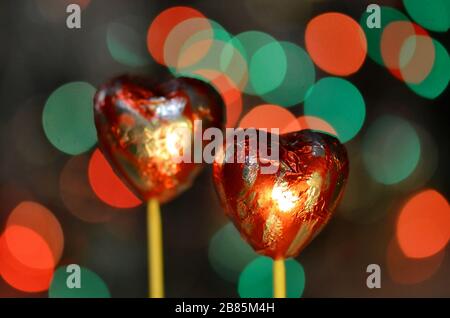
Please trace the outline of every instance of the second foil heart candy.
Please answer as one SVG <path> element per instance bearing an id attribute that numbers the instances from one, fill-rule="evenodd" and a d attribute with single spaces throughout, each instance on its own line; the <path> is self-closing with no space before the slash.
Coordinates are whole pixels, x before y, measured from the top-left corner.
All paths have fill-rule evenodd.
<path id="1" fill-rule="evenodd" d="M 112 80 L 101 87 L 95 96 L 94 107 L 95 120 L 100 148 L 114 169 L 135 192 L 143 199 L 155 198 L 160 202 L 166 202 L 189 187 L 199 171 L 201 164 L 180 162 L 181 153 L 194 145 L 194 136 L 202 134 L 204 130 L 210 127 L 222 128 L 224 120 L 223 115 L 224 107 L 220 95 L 209 85 L 199 80 L 187 78 L 177 78 L 157 86 L 142 77 L 123 76 Z M 188 131 L 191 141 L 187 140 L 184 132 Z M 201 127 L 193 123 L 197 120 L 201 121 Z"/>
<path id="2" fill-rule="evenodd" d="M 268 132 L 266 138 L 260 145 L 261 135 L 241 139 L 241 142 L 228 143 L 214 164 L 214 182 L 222 204 L 228 215 L 243 237 L 258 253 L 277 259 L 294 257 L 317 235 L 330 219 L 342 195 L 348 175 L 349 166 L 345 147 L 335 138 L 325 134 L 308 130 L 279 135 L 279 140 L 270 144 L 271 136 Z M 276 148 L 279 152 L 279 160 L 264 158 L 259 153 L 268 154 Z M 278 168 L 272 173 L 262 173 L 261 167 L 270 162 Z M 257 145 L 257 151 L 252 153 L 248 148 Z M 261 146 L 267 147 L 266 151 L 260 152 Z M 229 152 L 231 146 L 235 152 Z"/>

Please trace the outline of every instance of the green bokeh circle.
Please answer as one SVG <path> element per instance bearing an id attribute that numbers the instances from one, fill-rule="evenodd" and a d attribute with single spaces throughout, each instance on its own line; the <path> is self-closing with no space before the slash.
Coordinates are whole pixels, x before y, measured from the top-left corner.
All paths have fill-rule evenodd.
<path id="1" fill-rule="evenodd" d="M 441 32 L 445 32 L 449 30 L 450 24 L 450 0 L 434 0 L 430 1 L 418 0 L 403 0 L 403 3 L 407 12 L 417 23 L 421 25 L 425 28 L 434 31 Z"/>
<path id="2" fill-rule="evenodd" d="M 249 73 L 250 83 L 256 95 L 262 95 L 270 92 L 278 88 L 283 83 L 287 70 L 287 60 L 285 52 L 279 42 L 274 41 L 265 45 L 255 52 L 250 62 Z"/>
<path id="3" fill-rule="evenodd" d="M 305 98 L 306 94 L 314 83 L 315 79 L 315 69 L 312 61 L 304 49 L 297 45 L 289 42 L 279 42 L 285 52 L 287 63 L 287 70 L 283 82 L 275 89 L 270 92 L 263 95 L 262 97 L 266 102 L 287 107 L 293 106 L 302 102 Z"/>
<path id="4" fill-rule="evenodd" d="M 94 122 L 93 103 L 93 99 L 95 92 L 95 88 L 87 82 L 72 82 L 61 86 L 52 93 L 47 100 L 43 112 L 42 119 L 44 131 L 48 139 L 57 149 L 68 154 L 77 155 L 87 151 L 97 143 L 97 135 Z"/>
<path id="5" fill-rule="evenodd" d="M 61 266 L 55 272 L 48 292 L 49 294 L 49 298 L 111 298 L 110 293 L 108 288 L 104 281 L 94 272 L 84 267 L 80 267 L 80 288 L 70 288 L 68 282 L 73 282 L 73 271 L 66 272 L 67 266 Z"/>
<path id="6" fill-rule="evenodd" d="M 239 233 L 232 223 L 228 223 L 217 232 L 210 241 L 208 254 L 210 263 L 214 270 L 224 279 L 231 282 L 236 282 L 238 279 L 241 272 L 245 267 L 249 263 L 258 256 L 253 250 L 241 237 Z"/>
<path id="7" fill-rule="evenodd" d="M 406 83 L 410 89 L 420 96 L 430 99 L 434 99 L 440 95 L 447 88 L 450 78 L 450 60 L 449 55 L 447 51 L 443 45 L 436 40 L 432 39 L 435 50 L 435 58 L 433 66 L 430 72 L 425 79 L 421 82 L 416 84 L 412 83 Z"/>
<path id="8" fill-rule="evenodd" d="M 115 22 L 108 24 L 106 39 L 107 46 L 110 53 L 114 60 L 124 65 L 132 67 L 141 67 L 150 64 L 150 60 L 145 46 L 145 41 L 136 29 L 130 24 Z"/>
<path id="9" fill-rule="evenodd" d="M 397 183 L 407 178 L 415 169 L 420 159 L 421 149 L 420 140 L 414 128 L 405 120 L 399 117 L 388 115 L 384 115 L 376 120 L 369 128 L 365 134 L 362 147 L 363 155 L 363 161 L 370 175 L 378 182 L 389 185 Z"/>
<path id="10" fill-rule="evenodd" d="M 261 256 L 250 263 L 244 270 L 239 277 L 238 292 L 241 298 L 269 298 L 273 297 L 273 260 L 270 258 Z M 305 281 L 306 281 L 304 269 L 300 263 L 293 259 L 289 259 L 285 261 L 286 271 L 286 294 L 288 298 L 298 298 L 302 296 L 305 286 Z"/>
<path id="11" fill-rule="evenodd" d="M 249 80 L 243 91 L 248 94 L 255 95 L 259 95 L 267 93 L 272 90 L 276 89 L 282 82 L 286 73 L 286 56 L 283 49 L 278 41 L 270 35 L 266 33 L 258 31 L 247 31 L 239 34 L 232 38 L 227 44 L 220 56 L 220 64 L 222 70 L 226 70 L 233 59 L 235 52 L 239 52 L 245 60 L 249 69 Z"/>
<path id="12" fill-rule="evenodd" d="M 363 125 L 365 118 L 365 102 L 359 90 L 351 83 L 344 79 L 333 77 L 328 77 L 320 80 L 311 88 L 307 95 L 304 105 L 304 111 L 305 115 L 318 117 L 324 120 L 333 127 L 337 134 L 338 139 L 342 142 L 346 142 L 350 140 L 359 132 Z"/>

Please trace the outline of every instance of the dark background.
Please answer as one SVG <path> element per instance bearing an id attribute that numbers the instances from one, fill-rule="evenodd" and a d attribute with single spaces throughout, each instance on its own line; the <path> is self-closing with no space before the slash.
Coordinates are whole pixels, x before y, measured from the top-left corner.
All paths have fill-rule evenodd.
<path id="1" fill-rule="evenodd" d="M 343 12 L 358 20 L 370 1 L 309 1 L 287 0 L 205 1 L 93 0 L 82 13 L 82 29 L 68 30 L 65 24 L 65 6 L 51 5 L 56 11 L 42 11 L 44 1 L 0 1 L 0 230 L 10 211 L 22 200 L 32 200 L 42 203 L 55 213 L 64 230 L 65 246 L 61 264 L 76 263 L 92 269 L 102 277 L 109 287 L 113 297 L 145 297 L 147 293 L 145 210 L 143 206 L 129 210 L 113 210 L 105 205 L 105 211 L 114 215 L 108 223 L 90 224 L 73 217 L 66 209 L 59 195 L 59 176 L 64 165 L 71 157 L 56 150 L 46 139 L 41 124 L 41 113 L 46 100 L 53 90 L 65 83 L 73 81 L 85 81 L 97 86 L 114 76 L 126 72 L 147 74 L 156 78 L 167 75 L 167 71 L 151 59 L 148 67 L 131 68 L 114 61 L 108 51 L 105 39 L 107 23 L 132 15 L 146 27 L 142 31 L 144 44 L 147 27 L 160 11 L 174 5 L 188 5 L 200 10 L 209 18 L 217 21 L 233 34 L 249 30 L 259 30 L 269 33 L 279 40 L 291 41 L 304 47 L 304 33 L 307 22 L 313 17 L 327 11 Z M 368 124 L 384 112 L 399 115 L 426 130 L 436 145 L 438 152 L 436 171 L 424 186 L 393 187 L 371 184 L 371 180 L 362 177 L 361 167 L 354 168 L 357 179 L 361 175 L 361 187 L 366 188 L 368 197 L 375 187 L 378 194 L 371 205 L 351 212 L 351 216 L 341 207 L 337 215 L 320 235 L 297 259 L 305 267 L 306 281 L 305 297 L 443 297 L 450 297 L 450 260 L 447 252 L 436 273 L 422 283 L 411 285 L 396 284 L 390 277 L 386 268 L 386 248 L 394 232 L 397 213 L 410 194 L 419 189 L 431 186 L 449 198 L 448 108 L 449 89 L 433 101 L 421 98 L 392 76 L 385 69 L 367 58 L 361 70 L 347 79 L 358 87 L 365 99 L 367 117 L 361 133 L 347 145 L 351 160 L 359 156 L 358 143 Z M 208 245 L 212 236 L 227 220 L 223 214 L 213 188 L 210 167 L 206 167 L 191 189 L 163 207 L 166 294 L 170 297 L 238 297 L 236 285 L 228 282 L 215 273 L 208 261 Z M 366 266 L 372 263 L 380 264 L 382 271 L 382 289 L 371 290 L 366 287 Z M 23 293 L 13 289 L 0 279 L 0 297 L 46 297 L 47 293 Z M 262 102 L 256 97 L 244 97 L 245 110 Z M 448 49 L 448 34 L 430 33 Z M 389 5 L 405 12 L 400 1 L 376 1 L 381 5 Z M 30 150 L 26 156 L 17 151 L 18 146 Z M 317 79 L 328 76 L 316 67 Z M 302 113 L 302 105 L 291 108 L 297 115 Z M 346 196 L 357 195 L 349 191 Z"/>

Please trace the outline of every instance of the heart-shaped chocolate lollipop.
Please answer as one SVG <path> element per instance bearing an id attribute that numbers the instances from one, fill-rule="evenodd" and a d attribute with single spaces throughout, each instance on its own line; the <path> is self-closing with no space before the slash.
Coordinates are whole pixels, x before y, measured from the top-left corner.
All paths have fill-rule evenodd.
<path id="1" fill-rule="evenodd" d="M 174 79 L 160 85 L 155 85 L 147 79 L 140 77 L 123 76 L 112 80 L 100 88 L 95 96 L 94 105 L 95 120 L 100 148 L 118 175 L 143 199 L 157 198 L 162 204 L 189 187 L 202 164 L 182 161 L 183 152 L 194 145 L 194 137 L 210 127 L 223 128 L 223 113 L 224 107 L 220 95 L 209 85 L 199 80 L 188 78 Z M 201 121 L 201 126 L 193 124 L 197 120 Z M 188 132 L 189 138 L 185 139 Z"/>
<path id="2" fill-rule="evenodd" d="M 269 143 L 271 135 L 267 132 L 267 139 L 260 144 L 261 136 L 247 138 L 243 143 L 230 143 L 225 146 L 222 155 L 218 157 L 214 165 L 214 184 L 227 214 L 247 242 L 259 253 L 276 259 L 294 257 L 317 235 L 330 219 L 342 195 L 348 174 L 348 161 L 345 147 L 335 138 L 325 134 L 308 130 L 279 135 L 279 142 Z M 267 157 L 263 158 L 260 152 L 261 146 L 267 147 L 263 154 L 271 153 L 278 146 L 279 160 L 274 160 Z M 276 167 L 274 173 L 263 174 L 261 168 L 269 162 Z M 257 151 L 248 151 L 253 139 L 258 139 L 252 144 L 257 146 Z M 230 146 L 234 148 L 234 152 L 229 151 Z M 237 158 L 243 156 L 239 162 Z"/>

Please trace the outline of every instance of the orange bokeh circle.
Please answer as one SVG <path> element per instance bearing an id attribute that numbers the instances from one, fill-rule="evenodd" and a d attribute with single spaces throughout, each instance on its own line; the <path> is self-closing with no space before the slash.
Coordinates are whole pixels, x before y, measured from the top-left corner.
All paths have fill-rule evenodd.
<path id="1" fill-rule="evenodd" d="M 341 76 L 346 76 L 354 73 L 358 71 L 362 65 L 365 59 L 367 51 L 367 43 L 365 34 L 361 27 L 355 20 L 348 16 L 337 12 L 329 12 L 317 16 L 309 21 L 305 33 L 305 40 L 307 51 L 316 65 L 323 70 L 331 74 Z"/>
<path id="2" fill-rule="evenodd" d="M 131 208 L 140 205 L 142 202 L 122 181 L 115 173 L 106 159 L 99 149 L 96 149 L 93 153 L 89 162 L 88 172 L 89 182 L 92 189 L 99 199 L 111 206 L 118 208 Z"/>
<path id="3" fill-rule="evenodd" d="M 161 64 L 165 65 L 164 56 L 165 41 L 172 29 L 180 23 L 188 19 L 197 18 L 205 18 L 205 16 L 200 12 L 192 8 L 183 6 L 176 6 L 165 10 L 158 15 L 153 21 L 149 27 L 147 34 L 147 47 L 154 60 Z"/>
<path id="4" fill-rule="evenodd" d="M 435 52 L 434 45 L 430 36 L 420 26 L 408 21 L 395 21 L 386 26 L 381 37 L 380 48 L 382 59 L 387 69 L 397 78 L 408 83 L 420 83 L 428 76 L 431 71 L 434 64 L 435 56 Z"/>
<path id="5" fill-rule="evenodd" d="M 37 233 L 31 229 L 22 226 L 12 225 L 6 228 L 0 239 L 0 275 L 10 286 L 21 291 L 28 292 L 38 292 L 48 290 L 53 274 L 55 263 L 52 251 L 46 241 Z"/>
<path id="6" fill-rule="evenodd" d="M 37 235 L 45 241 L 51 251 L 54 262 L 51 266 L 53 266 L 57 264 L 61 258 L 64 246 L 64 236 L 61 225 L 58 220 L 51 211 L 39 203 L 30 201 L 23 201 L 14 208 L 10 214 L 7 221 L 6 226 L 7 229 L 14 226 L 24 227 L 33 231 Z M 24 265 L 31 267 L 35 267 L 31 259 L 31 263 L 24 263 Z"/>
<path id="7" fill-rule="evenodd" d="M 255 128 L 261 130 L 267 130 L 276 128 L 279 129 L 279 133 L 282 134 L 288 132 L 286 128 L 288 125 L 296 120 L 295 116 L 288 110 L 278 105 L 264 104 L 255 107 L 244 116 L 239 123 L 239 127 L 244 129 L 249 128 Z"/>
<path id="8" fill-rule="evenodd" d="M 320 131 L 325 132 L 334 136 L 338 136 L 335 130 L 329 123 L 322 119 L 318 117 L 312 116 L 300 116 L 292 122 L 287 125 L 284 131 L 285 133 L 308 129 Z"/>
<path id="9" fill-rule="evenodd" d="M 168 67 L 173 67 L 177 69 L 183 69 L 195 64 L 203 58 L 208 52 L 213 42 L 214 31 L 209 20 L 205 18 L 192 18 L 183 21 L 174 27 L 167 36 L 164 45 L 164 64 Z"/>
<path id="10" fill-rule="evenodd" d="M 431 189 L 427 189 L 415 195 L 409 199 L 402 209 L 398 217 L 396 231 L 396 235 L 400 248 L 406 256 L 413 258 L 423 258 L 432 256 L 442 250 L 446 245 L 450 237 L 450 209 L 447 200 L 438 191 Z"/>

